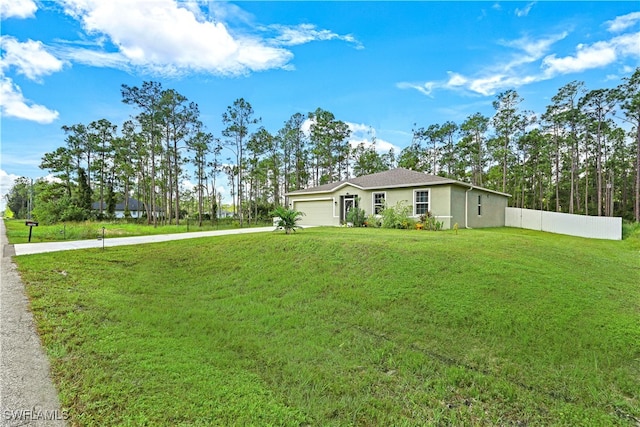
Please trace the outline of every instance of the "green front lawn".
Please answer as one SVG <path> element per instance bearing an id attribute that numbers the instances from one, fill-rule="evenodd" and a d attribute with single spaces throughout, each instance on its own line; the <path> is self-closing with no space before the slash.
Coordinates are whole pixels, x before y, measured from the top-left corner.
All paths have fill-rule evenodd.
<path id="1" fill-rule="evenodd" d="M 457 233 L 375 229 L 313 228 L 290 235 L 267 233 L 186 240 L 159 244 L 16 257 L 64 406 L 75 425 L 292 425 L 333 426 L 356 425 L 636 425 L 640 417 L 640 240 L 637 234 L 621 242 L 590 240 L 515 229 L 461 230 Z"/>

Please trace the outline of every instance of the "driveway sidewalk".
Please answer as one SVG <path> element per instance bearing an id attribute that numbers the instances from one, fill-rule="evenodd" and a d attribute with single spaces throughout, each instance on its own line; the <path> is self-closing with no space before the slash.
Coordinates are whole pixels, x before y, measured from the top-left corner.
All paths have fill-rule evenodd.
<path id="1" fill-rule="evenodd" d="M 68 415 L 61 410 L 56 389 L 51 380 L 49 363 L 38 336 L 32 314 L 28 307 L 28 302 L 23 285 L 11 257 L 13 251 L 7 243 L 4 221 L 0 220 L 0 244 L 2 248 L 0 283 L 0 427 L 27 426 L 66 426 L 65 419 Z"/>
<path id="2" fill-rule="evenodd" d="M 35 243 L 16 244 L 12 246 L 15 251 L 15 255 L 22 255 L 78 249 L 96 248 L 107 247 L 126 245 L 132 245 L 161 242 L 194 238 L 205 237 L 273 231 L 275 227 L 271 227 L 244 228 L 224 230 L 170 234 L 131 237 L 105 238 L 104 242 L 96 239 L 90 240 Z"/>

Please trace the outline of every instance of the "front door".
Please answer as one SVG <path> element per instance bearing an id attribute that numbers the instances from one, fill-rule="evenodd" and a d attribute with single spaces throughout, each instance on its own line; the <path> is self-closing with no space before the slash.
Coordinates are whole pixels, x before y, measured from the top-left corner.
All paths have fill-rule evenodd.
<path id="1" fill-rule="evenodd" d="M 355 201 L 356 203 L 355 195 L 346 195 L 348 196 L 343 196 L 343 201 L 342 206 L 343 204 L 341 215 L 341 221 L 344 223 L 348 222 L 347 221 L 347 215 L 349 211 L 355 207 Z"/>

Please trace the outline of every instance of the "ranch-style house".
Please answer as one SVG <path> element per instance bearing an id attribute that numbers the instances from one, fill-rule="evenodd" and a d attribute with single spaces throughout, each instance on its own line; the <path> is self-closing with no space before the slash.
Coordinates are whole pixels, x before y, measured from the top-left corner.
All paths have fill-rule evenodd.
<path id="1" fill-rule="evenodd" d="M 500 227 L 505 225 L 505 210 L 510 195 L 447 178 L 401 168 L 390 170 L 287 193 L 289 207 L 305 214 L 298 223 L 303 226 L 308 225 L 337 226 L 345 223 L 348 211 L 356 206 L 364 210 L 367 215 L 378 214 L 386 207 L 393 207 L 399 202 L 403 202 L 412 207 L 412 214 L 416 219 L 429 212 L 439 221 L 443 223 L 443 229 L 450 229 L 457 223 L 460 228 Z"/>

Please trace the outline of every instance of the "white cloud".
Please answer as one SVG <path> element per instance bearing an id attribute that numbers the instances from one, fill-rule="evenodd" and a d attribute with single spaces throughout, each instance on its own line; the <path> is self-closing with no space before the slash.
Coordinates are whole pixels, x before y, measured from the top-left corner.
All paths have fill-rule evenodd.
<path id="1" fill-rule="evenodd" d="M 363 143 L 366 148 L 371 147 L 375 142 L 375 148 L 378 153 L 386 154 L 392 148 L 397 154 L 401 149 L 399 147 L 385 140 L 380 139 L 376 137 L 376 130 L 372 127 L 366 124 L 349 122 L 345 122 L 351 131 L 351 136 L 348 141 L 351 147 L 354 148 Z"/>
<path id="2" fill-rule="evenodd" d="M 350 122 L 346 122 L 352 134 L 359 133 L 367 134 L 371 134 L 375 137 L 375 129 L 374 129 L 370 126 L 363 124 L 356 123 Z"/>
<path id="3" fill-rule="evenodd" d="M 135 1 L 125 0 L 60 0 L 66 13 L 79 21 L 88 34 L 105 39 L 108 43 L 99 48 L 64 47 L 59 49 L 60 54 L 69 60 L 95 66 L 109 66 L 127 70 L 136 69 L 153 74 L 172 76 L 195 72 L 226 76 L 243 74 L 277 68 L 291 70 L 293 54 L 287 47 L 315 41 L 340 40 L 362 47 L 352 34 L 342 35 L 307 24 L 294 26 L 274 25 L 266 27 L 257 27 L 252 24 L 253 17 L 235 5 L 209 1 L 206 15 L 200 2 L 192 0 L 184 2 L 172 0 Z M 248 35 L 239 30 L 231 31 L 228 22 L 237 22 L 251 27 L 252 31 L 276 33 L 275 38 L 265 38 L 255 35 Z"/>
<path id="4" fill-rule="evenodd" d="M 254 16 L 232 3 L 219 1 L 208 1 L 208 13 L 211 20 L 216 21 L 226 22 L 228 23 L 235 22 L 252 26 L 254 20 Z"/>
<path id="5" fill-rule="evenodd" d="M 417 90 L 427 96 L 431 96 L 433 89 L 439 86 L 436 82 L 415 83 L 405 82 L 400 82 L 395 85 L 401 89 L 413 89 Z"/>
<path id="6" fill-rule="evenodd" d="M 3 55 L 0 59 L 0 110 L 3 116 L 17 118 L 32 121 L 43 124 L 51 123 L 58 118 L 58 112 L 32 102 L 24 97 L 20 88 L 5 74 L 13 68 L 17 74 L 23 75 L 30 80 L 39 81 L 41 77 L 61 70 L 65 63 L 49 53 L 41 42 L 30 40 L 26 42 L 19 42 L 16 38 L 9 36 L 0 36 L 0 47 Z"/>
<path id="7" fill-rule="evenodd" d="M 553 44 L 567 37 L 568 33 L 566 31 L 561 33 L 552 35 L 544 38 L 534 39 L 525 36 L 515 40 L 509 41 L 503 41 L 499 44 L 517 49 L 523 52 L 524 54 L 520 53 L 508 64 L 510 69 L 514 65 L 518 65 L 524 63 L 533 62 L 543 57 L 550 49 Z"/>
<path id="8" fill-rule="evenodd" d="M 28 166 L 36 168 L 41 164 L 42 160 L 41 155 L 33 153 L 28 154 L 24 153 L 14 154 L 4 152 L 6 153 L 2 153 L 2 165 L 23 166 Z"/>
<path id="9" fill-rule="evenodd" d="M 520 76 L 514 75 L 497 74 L 471 80 L 467 87 L 471 91 L 485 96 L 492 95 L 502 90 L 509 88 L 520 87 L 524 85 L 536 82 L 541 80 L 541 77 L 536 75 L 524 75 Z"/>
<path id="10" fill-rule="evenodd" d="M 0 71 L 5 72 L 12 67 L 16 69 L 18 74 L 21 74 L 31 80 L 39 80 L 40 77 L 59 71 L 63 68 L 64 62 L 60 60 L 48 52 L 42 42 L 30 40 L 26 42 L 20 42 L 16 38 L 9 36 L 0 36 L 0 47 L 3 52 L 2 58 L 0 60 Z"/>
<path id="11" fill-rule="evenodd" d="M 300 127 L 300 129 L 305 136 L 308 137 L 311 135 L 311 126 L 316 123 L 315 119 L 307 118 L 303 121 L 303 122 Z"/>
<path id="12" fill-rule="evenodd" d="M 434 90 L 439 89 L 467 92 L 483 95 L 491 95 L 503 89 L 517 87 L 545 78 L 539 73 L 531 75 L 520 70 L 524 65 L 533 63 L 540 60 L 549 50 L 554 43 L 565 38 L 568 34 L 564 32 L 539 39 L 533 39 L 526 37 L 510 41 L 500 41 L 499 44 L 517 50 L 508 60 L 494 65 L 488 66 L 481 70 L 474 76 L 466 76 L 454 71 L 448 71 L 449 79 L 441 81 L 430 81 L 422 83 L 411 83 L 403 82 L 396 85 L 400 88 L 408 88 L 415 89 L 428 96 L 432 96 Z"/>
<path id="13" fill-rule="evenodd" d="M 43 180 L 49 183 L 63 183 L 62 179 L 52 174 L 49 174 L 43 177 L 37 179 L 39 180 Z"/>
<path id="14" fill-rule="evenodd" d="M 609 32 L 619 32 L 627 29 L 631 27 L 637 23 L 640 19 L 640 12 L 633 12 L 626 15 L 621 16 L 617 17 L 613 20 L 605 22 L 605 24 Z"/>
<path id="15" fill-rule="evenodd" d="M 585 45 L 581 44 L 577 46 L 575 55 L 558 58 L 555 54 L 547 56 L 543 61 L 543 67 L 546 73 L 551 75 L 573 73 L 581 72 L 590 69 L 602 67 L 610 64 L 623 57 L 630 56 L 640 58 L 640 32 L 618 36 L 608 41 L 600 41 L 590 45 Z"/>
<path id="16" fill-rule="evenodd" d="M 392 147 L 397 154 L 401 149 L 401 148 L 385 140 L 380 139 L 376 137 L 376 130 L 371 126 L 361 123 L 357 123 L 345 121 L 351 133 L 348 142 L 351 147 L 357 147 L 360 143 L 364 143 L 365 147 L 369 147 L 375 142 L 376 151 L 380 153 L 387 153 Z M 315 123 L 315 120 L 307 118 L 302 124 L 300 128 L 307 138 L 310 134 L 311 125 Z"/>
<path id="17" fill-rule="evenodd" d="M 0 210 L 4 210 L 6 206 L 6 202 L 5 195 L 9 193 L 10 189 L 13 187 L 15 180 L 20 176 L 13 174 L 9 174 L 4 170 L 0 168 Z"/>
<path id="18" fill-rule="evenodd" d="M 581 44 L 577 46 L 575 54 L 559 57 L 555 54 L 547 54 L 555 43 L 566 38 L 568 33 L 564 32 L 535 40 L 525 37 L 511 41 L 501 41 L 500 44 L 517 50 L 509 60 L 486 66 L 473 75 L 467 76 L 457 72 L 448 72 L 449 78 L 445 80 L 420 83 L 398 83 L 396 87 L 415 89 L 430 97 L 436 89 L 459 91 L 486 96 L 492 95 L 502 90 L 516 88 L 536 82 L 548 80 L 562 74 L 579 73 L 590 69 L 604 67 L 627 58 L 640 58 L 640 33 L 623 34 L 604 41 L 599 41 L 589 45 Z M 625 64 L 619 64 L 624 68 Z"/>
<path id="19" fill-rule="evenodd" d="M 100 51 L 84 48 L 77 48 L 65 46 L 60 46 L 53 49 L 60 57 L 64 57 L 67 61 L 97 67 L 110 67 L 130 71 L 129 61 L 127 57 L 118 52 L 110 52 Z"/>
<path id="20" fill-rule="evenodd" d="M 200 16 L 193 12 L 193 4 L 183 8 L 173 0 L 161 0 L 134 2 L 127 0 L 63 0 L 65 12 L 79 20 L 89 34 L 107 37 L 120 55 L 89 55 L 87 50 L 76 50 L 74 59 L 101 66 L 107 58 L 115 65 L 122 65 L 124 60 L 132 66 L 157 74 L 172 75 L 190 72 L 203 72 L 221 75 L 235 75 L 255 71 L 285 67 L 293 56 L 290 51 L 276 46 L 272 46 L 257 38 L 246 36 L 233 36 L 224 23 L 202 21 Z M 74 54 L 67 49 L 68 54 Z"/>
<path id="21" fill-rule="evenodd" d="M 19 87 L 15 85 L 11 79 L 0 75 L 0 110 L 5 117 L 12 117 L 36 122 L 42 124 L 47 124 L 52 122 L 58 118 L 59 114 L 57 111 L 48 109 L 47 107 L 33 103 L 24 97 Z"/>
<path id="22" fill-rule="evenodd" d="M 457 73 L 453 72 L 448 72 L 448 73 L 450 77 L 446 84 L 446 86 L 451 87 L 460 87 L 465 85 L 468 83 L 469 79 Z"/>
<path id="23" fill-rule="evenodd" d="M 196 185 L 191 182 L 188 180 L 183 180 L 180 184 L 180 190 L 183 192 L 187 191 L 192 192 L 193 192 L 196 186 Z"/>
<path id="24" fill-rule="evenodd" d="M 532 8 L 536 3 L 537 2 L 531 2 L 526 5 L 523 9 L 517 8 L 515 10 L 515 15 L 518 17 L 523 17 L 527 16 Z"/>
<path id="25" fill-rule="evenodd" d="M 0 0 L 0 16 L 3 20 L 9 18 L 21 18 L 19 19 L 29 18 L 34 16 L 37 10 L 37 6 L 33 0 Z"/>
<path id="26" fill-rule="evenodd" d="M 315 41 L 340 40 L 352 43 L 359 49 L 363 48 L 362 44 L 352 35 L 340 35 L 329 30 L 318 30 L 315 25 L 309 24 L 301 24 L 296 26 L 273 25 L 268 27 L 280 33 L 274 40 L 278 45 L 287 46 L 291 46 L 303 44 Z"/>

